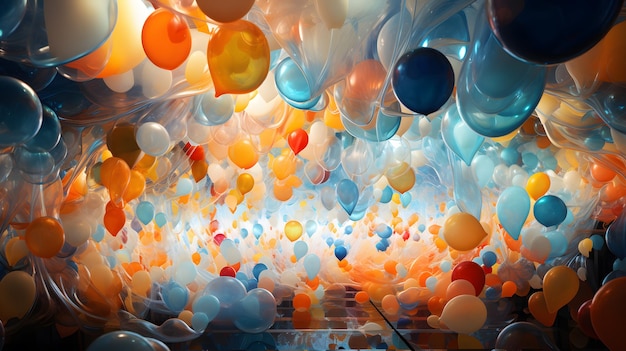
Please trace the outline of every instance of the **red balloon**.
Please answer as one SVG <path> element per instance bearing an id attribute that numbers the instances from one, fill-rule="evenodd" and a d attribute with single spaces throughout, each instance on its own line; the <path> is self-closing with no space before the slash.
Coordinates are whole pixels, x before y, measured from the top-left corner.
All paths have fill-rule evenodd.
<path id="1" fill-rule="evenodd" d="M 220 276 L 223 276 L 236 277 L 236 272 L 234 268 L 229 266 L 224 266 L 220 271 Z"/>
<path id="2" fill-rule="evenodd" d="M 298 129 L 291 132 L 288 137 L 288 143 L 293 151 L 296 155 L 300 152 L 307 146 L 308 142 L 308 134 L 302 129 Z"/>
<path id="3" fill-rule="evenodd" d="M 626 277 L 620 277 L 607 282 L 597 291 L 592 300 L 590 308 L 592 325 L 595 332 L 603 343 L 611 350 L 619 350 L 623 349 L 624 343 L 624 324 L 626 324 Z"/>
<path id="4" fill-rule="evenodd" d="M 464 261 L 455 266 L 452 272 L 451 279 L 453 281 L 460 279 L 464 279 L 470 282 L 474 287 L 476 296 L 480 295 L 482 291 L 485 284 L 485 274 L 482 267 L 476 263 L 471 261 Z"/>
<path id="5" fill-rule="evenodd" d="M 590 308 L 593 300 L 587 300 L 579 307 L 578 312 L 578 324 L 583 333 L 589 337 L 596 339 L 600 339 L 594 330 L 591 318 L 591 313 Z"/>

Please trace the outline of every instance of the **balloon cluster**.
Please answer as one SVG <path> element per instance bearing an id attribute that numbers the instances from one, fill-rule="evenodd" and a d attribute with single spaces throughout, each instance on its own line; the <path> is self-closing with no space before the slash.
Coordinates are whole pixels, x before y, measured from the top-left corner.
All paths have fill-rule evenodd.
<path id="1" fill-rule="evenodd" d="M 318 304 L 330 287 L 349 286 L 360 290 L 357 300 L 378 302 L 389 315 L 411 314 L 428 307 L 430 326 L 470 335 L 492 320 L 488 302 L 528 295 L 529 310 L 537 322 L 551 327 L 559 310 L 567 305 L 584 334 L 619 348 L 626 294 L 626 215 L 623 211 L 626 188 L 626 26 L 623 1 L 577 1 L 429 0 L 329 0 L 255 1 L 161 0 L 41 1 L 2 1 L 0 16 L 0 316 L 9 334 L 31 321 L 50 318 L 60 325 L 97 330 L 117 319 L 120 327 L 163 341 L 195 338 L 208 328 L 234 326 L 246 332 L 260 332 L 272 326 L 278 302 L 291 297 L 296 311 L 303 312 Z M 609 275 L 592 278 L 589 256 L 607 249 L 616 259 Z M 528 324 L 503 329 L 500 342 L 507 344 L 521 333 L 537 334 Z M 154 310 L 169 319 L 160 327 L 151 323 Z"/>

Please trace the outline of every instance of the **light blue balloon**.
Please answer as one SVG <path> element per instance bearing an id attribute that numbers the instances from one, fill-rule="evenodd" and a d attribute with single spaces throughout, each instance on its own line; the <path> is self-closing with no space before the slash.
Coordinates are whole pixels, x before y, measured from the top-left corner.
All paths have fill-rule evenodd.
<path id="1" fill-rule="evenodd" d="M 308 279 L 311 280 L 315 278 L 319 272 L 319 271 L 321 267 L 321 263 L 320 259 L 317 255 L 313 254 L 308 254 L 304 259 L 304 266 Z"/>
<path id="2" fill-rule="evenodd" d="M 221 125 L 227 122 L 233 115 L 235 106 L 235 102 L 231 94 L 224 94 L 218 97 L 215 97 L 215 90 L 211 90 L 197 97 L 197 109 L 195 114 L 194 112 L 194 119 L 199 123 L 206 126 L 212 126 Z"/>
<path id="3" fill-rule="evenodd" d="M 332 210 L 335 206 L 337 197 L 336 191 L 332 191 L 334 190 L 329 186 L 324 186 L 320 191 L 320 197 L 323 207 L 328 210 Z"/>
<path id="4" fill-rule="evenodd" d="M 193 189 L 193 182 L 188 178 L 179 178 L 176 187 L 176 196 L 181 196 L 186 195 L 191 193 Z"/>
<path id="5" fill-rule="evenodd" d="M 152 221 L 154 217 L 155 211 L 154 205 L 151 202 L 147 201 L 141 201 L 137 206 L 135 210 L 136 215 L 139 220 L 145 225 L 146 225 Z"/>
<path id="6" fill-rule="evenodd" d="M 474 172 L 477 182 L 478 188 L 484 188 L 488 184 L 492 177 L 495 166 L 494 162 L 488 156 L 484 155 L 476 155 L 472 160 L 472 168 Z"/>
<path id="7" fill-rule="evenodd" d="M 348 179 L 343 179 L 338 182 L 336 189 L 337 197 L 338 201 L 344 210 L 350 215 L 354 210 L 356 206 L 359 199 L 359 191 L 357 186 L 352 180 Z"/>
<path id="8" fill-rule="evenodd" d="M 192 309 L 194 313 L 203 313 L 207 318 L 209 322 L 215 318 L 219 312 L 220 308 L 220 302 L 216 296 L 210 295 L 203 295 L 195 299 L 192 305 Z"/>
<path id="9" fill-rule="evenodd" d="M 551 251 L 548 258 L 554 258 L 562 256 L 566 253 L 567 249 L 569 243 L 567 238 L 562 231 L 558 230 L 554 230 L 546 233 L 545 232 L 545 236 L 549 241 L 551 245 Z"/>
<path id="10" fill-rule="evenodd" d="M 457 84 L 457 106 L 462 119 L 466 122 L 469 127 L 479 134 L 488 137 L 497 137 L 507 135 L 522 125 L 533 112 L 543 93 L 545 84 L 546 70 L 544 66 L 536 65 L 521 61 L 513 57 L 502 49 L 489 27 L 487 19 L 483 16 L 479 17 L 476 27 L 475 40 L 469 56 L 462 69 Z"/>
<path id="11" fill-rule="evenodd" d="M 313 220 L 307 220 L 305 224 L 305 230 L 308 236 L 311 237 L 314 235 L 317 230 L 318 226 L 316 222 Z"/>
<path id="12" fill-rule="evenodd" d="M 306 77 L 300 68 L 289 56 L 279 63 L 275 69 L 275 77 L 276 87 L 279 94 L 287 103 L 296 108 L 303 109 L 308 109 L 315 106 L 319 102 L 321 95 L 313 96 L 313 92 Z"/>
<path id="13" fill-rule="evenodd" d="M 386 186 L 383 190 L 381 196 L 380 202 L 383 203 L 389 203 L 392 199 L 393 195 L 393 191 L 391 187 L 390 186 Z"/>
<path id="14" fill-rule="evenodd" d="M 258 223 L 256 223 L 253 225 L 253 229 L 252 229 L 254 237 L 258 240 L 263 233 L 264 229 L 262 225 Z"/>
<path id="15" fill-rule="evenodd" d="M 275 298 L 268 290 L 260 288 L 256 288 L 249 291 L 249 293 L 237 303 L 237 315 L 234 321 L 236 327 L 246 333 L 260 333 L 265 331 L 273 325 L 276 317 L 277 308 Z"/>
<path id="16" fill-rule="evenodd" d="M 55 169 L 55 161 L 52 155 L 48 152 L 34 152 L 30 151 L 24 147 L 20 146 L 14 148 L 13 154 L 13 158 L 15 165 L 22 173 L 24 177 L 28 182 L 36 184 L 42 184 Z"/>
<path id="17" fill-rule="evenodd" d="M 474 156 L 484 142 L 484 137 L 480 135 L 470 128 L 461 118 L 456 104 L 453 104 L 447 109 L 442 121 L 441 128 L 442 137 L 447 146 L 451 150 L 463 160 L 466 165 L 470 165 Z"/>
<path id="18" fill-rule="evenodd" d="M 381 111 L 379 111 L 376 117 L 375 126 L 374 128 L 363 128 L 363 126 L 352 121 L 343 114 L 341 116 L 342 123 L 348 133 L 357 138 L 377 142 L 384 141 L 392 138 L 399 129 L 402 119 L 401 117 L 392 116 L 385 114 Z"/>
<path id="19" fill-rule="evenodd" d="M 522 228 L 530 211 L 530 198 L 525 189 L 517 186 L 511 186 L 504 190 L 500 195 L 496 204 L 496 214 L 501 224 L 511 237 L 516 240 L 518 239 Z"/>
<path id="20" fill-rule="evenodd" d="M 480 218 L 482 206 L 482 197 L 481 190 L 477 185 L 472 172 L 472 168 L 466 166 L 460 158 L 450 150 L 448 150 L 448 156 L 452 170 L 454 185 L 453 192 L 455 203 L 461 211 L 471 214 L 476 218 Z"/>
<path id="21" fill-rule="evenodd" d="M 403 207 L 406 208 L 409 206 L 412 200 L 412 195 L 408 192 L 406 192 L 400 195 L 400 200 Z"/>
<path id="22" fill-rule="evenodd" d="M 182 311 L 185 307 L 187 303 L 189 295 L 187 289 L 175 282 L 171 282 L 164 287 L 162 292 L 163 300 L 167 307 L 172 311 L 177 313 Z"/>
<path id="23" fill-rule="evenodd" d="M 108 351 L 113 350 L 136 351 L 154 351 L 154 349 L 148 340 L 144 337 L 137 333 L 129 331 L 113 331 L 100 336 L 92 342 L 86 350 L 89 351 Z"/>
<path id="24" fill-rule="evenodd" d="M 167 222 L 167 218 L 165 214 L 161 212 L 160 212 L 155 215 L 155 222 L 159 228 L 162 228 Z"/>
<path id="25" fill-rule="evenodd" d="M 297 260 L 298 260 L 306 255 L 308 251 L 308 244 L 304 241 L 296 241 L 294 245 L 294 254 Z"/>
<path id="26" fill-rule="evenodd" d="M 381 223 L 376 226 L 375 231 L 377 235 L 381 238 L 386 239 L 390 237 L 393 233 L 393 232 L 392 228 L 387 225 L 383 223 Z"/>
<path id="27" fill-rule="evenodd" d="M 196 331 L 201 332 L 206 329 L 207 326 L 210 321 L 206 314 L 201 312 L 197 312 L 199 313 L 194 313 L 191 320 L 191 324 L 192 328 Z"/>

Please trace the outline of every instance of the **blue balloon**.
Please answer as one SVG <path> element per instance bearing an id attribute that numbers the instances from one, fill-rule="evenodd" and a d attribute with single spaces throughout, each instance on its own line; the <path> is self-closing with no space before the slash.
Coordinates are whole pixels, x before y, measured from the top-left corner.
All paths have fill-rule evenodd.
<path id="1" fill-rule="evenodd" d="M 455 83 L 454 71 L 446 56 L 433 48 L 421 47 L 402 55 L 393 67 L 392 82 L 393 91 L 400 102 L 412 111 L 426 115 L 436 111 L 441 108 L 449 98 L 453 90 Z"/>
<path id="2" fill-rule="evenodd" d="M 297 260 L 298 260 L 306 255 L 308 251 L 308 244 L 304 241 L 296 241 L 294 245 L 294 254 Z"/>
<path id="3" fill-rule="evenodd" d="M 270 328 L 273 324 L 276 316 L 277 308 L 275 299 L 271 292 L 265 289 L 256 288 L 249 291 L 247 295 L 238 302 L 236 307 L 237 313 L 234 324 L 237 328 L 247 333 L 260 333 Z"/>
<path id="4" fill-rule="evenodd" d="M 508 52 L 524 60 L 541 64 L 552 64 L 564 62 L 580 55 L 590 49 L 603 38 L 612 26 L 620 12 L 624 0 L 607 0 L 600 3 L 586 0 L 552 0 L 548 2 L 541 0 L 510 1 L 506 0 L 488 0 L 486 5 L 490 24 L 495 34 L 502 45 Z"/>
<path id="5" fill-rule="evenodd" d="M 503 227 L 513 239 L 517 240 L 519 236 L 524 223 L 530 211 L 530 198 L 525 189 L 517 186 L 511 186 L 504 190 L 500 195 L 496 204 L 496 212 L 498 219 Z"/>
<path id="6" fill-rule="evenodd" d="M 275 70 L 275 75 L 276 87 L 279 94 L 287 103 L 296 108 L 303 109 L 309 109 L 314 107 L 320 101 L 321 95 L 313 96 L 313 92 L 306 77 L 298 65 L 290 58 L 286 58 L 278 64 Z"/>
<path id="7" fill-rule="evenodd" d="M 33 89 L 23 82 L 14 78 L 5 76 L 0 76 L 0 107 L 1 105 L 0 116 L 0 147 L 6 147 L 18 145 L 28 141 L 35 136 L 41 127 L 43 110 L 41 102 Z"/>
<path id="8" fill-rule="evenodd" d="M 163 287 L 162 294 L 164 302 L 169 309 L 174 312 L 179 312 L 183 310 L 188 302 L 189 294 L 186 288 L 177 283 L 172 281 Z"/>
<path id="9" fill-rule="evenodd" d="M 141 201 L 137 206 L 135 210 L 136 215 L 139 220 L 145 225 L 146 225 L 152 221 L 154 217 L 155 211 L 154 205 L 151 202 L 147 201 Z"/>
<path id="10" fill-rule="evenodd" d="M 32 152 L 21 146 L 14 148 L 13 156 L 16 167 L 20 170 L 27 181 L 34 184 L 42 184 L 47 182 L 55 169 L 56 163 L 53 156 L 48 152 Z"/>
<path id="11" fill-rule="evenodd" d="M 304 259 L 304 266 L 307 276 L 309 280 L 313 280 L 317 275 L 318 274 L 321 267 L 321 262 L 319 256 L 318 256 L 314 254 L 308 254 Z"/>
<path id="12" fill-rule="evenodd" d="M 365 128 L 356 124 L 344 115 L 341 115 L 341 120 L 347 132 L 358 138 L 376 142 L 379 142 L 387 140 L 393 137 L 399 129 L 402 119 L 402 117 L 390 116 L 380 111 L 376 117 L 375 126 L 374 128 Z"/>
<path id="13" fill-rule="evenodd" d="M 453 103 L 447 110 L 443 117 L 441 128 L 442 137 L 445 143 L 448 147 L 451 150 L 466 163 L 467 166 L 471 165 L 472 159 L 483 143 L 484 137 L 473 130 L 461 119 L 457 105 Z"/>
<path id="14" fill-rule="evenodd" d="M 378 225 L 377 225 L 375 229 L 376 234 L 381 238 L 386 239 L 390 237 L 393 233 L 393 231 L 391 227 L 383 223 L 382 223 Z"/>
<path id="15" fill-rule="evenodd" d="M 486 267 L 490 267 L 494 265 L 497 261 L 497 255 L 492 251 L 485 251 L 481 256 L 483 263 Z"/>
<path id="16" fill-rule="evenodd" d="M 9 37 L 15 30 L 20 24 L 26 13 L 27 9 L 27 0 L 5 0 L 0 2 L 0 39 L 5 39 Z"/>
<path id="17" fill-rule="evenodd" d="M 86 350 L 89 351 L 105 351 L 114 350 L 137 351 L 154 351 L 154 349 L 149 341 L 141 335 L 137 333 L 129 331 L 113 331 L 100 336 L 93 341 Z"/>
<path id="18" fill-rule="evenodd" d="M 341 261 L 342 260 L 347 256 L 347 249 L 343 246 L 336 246 L 334 252 L 336 258 Z"/>
<path id="19" fill-rule="evenodd" d="M 559 197 L 552 195 L 545 195 L 537 200 L 534 205 L 533 210 L 535 218 L 538 222 L 547 227 L 555 226 L 563 222 L 567 215 L 567 208 L 564 202 Z"/>
<path id="20" fill-rule="evenodd" d="M 612 223 L 611 223 L 607 229 L 605 237 L 607 247 L 616 257 L 622 260 L 626 258 L 626 213 L 622 211 L 622 214 Z"/>
<path id="21" fill-rule="evenodd" d="M 267 270 L 268 268 L 265 264 L 261 263 L 257 263 L 253 268 L 252 272 L 254 277 L 258 280 L 260 275 L 262 271 Z"/>
<path id="22" fill-rule="evenodd" d="M 392 188 L 390 186 L 386 186 L 383 190 L 381 196 L 380 202 L 383 203 L 388 203 L 392 200 L 393 192 Z"/>
<path id="23" fill-rule="evenodd" d="M 344 210 L 350 215 L 354 210 L 357 204 L 359 197 L 359 191 L 357 186 L 352 180 L 348 179 L 343 179 L 339 181 L 336 188 L 337 198 L 338 201 Z"/>
<path id="24" fill-rule="evenodd" d="M 468 57 L 461 71 L 457 84 L 457 104 L 461 117 L 469 127 L 479 134 L 489 137 L 497 137 L 506 135 L 512 132 L 523 124 L 533 112 L 543 93 L 545 85 L 546 68 L 516 59 L 502 49 L 484 20 L 479 19 L 476 25 L 475 40 Z"/>

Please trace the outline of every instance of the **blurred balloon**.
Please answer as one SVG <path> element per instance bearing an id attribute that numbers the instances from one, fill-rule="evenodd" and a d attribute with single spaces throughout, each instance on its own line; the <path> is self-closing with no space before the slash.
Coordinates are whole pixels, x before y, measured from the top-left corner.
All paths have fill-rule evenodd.
<path id="1" fill-rule="evenodd" d="M 42 114 L 43 112 L 41 103 L 35 92 L 26 84 L 14 78 L 5 76 L 0 76 L 0 89 L 3 93 L 0 96 L 0 105 L 3 109 L 0 113 L 0 123 L 3 127 L 0 131 L 0 147 L 5 147 L 17 145 L 26 142 L 35 136 L 41 127 L 42 123 Z"/>
<path id="2" fill-rule="evenodd" d="M 27 8 L 28 0 L 12 0 L 8 1 L 3 1 L 0 5 L 0 39 L 6 38 L 10 36 L 20 24 L 25 15 Z"/>
<path id="3" fill-rule="evenodd" d="M 591 308 L 592 300 L 588 300 L 581 304 L 577 312 L 578 321 L 577 319 L 579 328 L 583 331 L 584 334 L 591 338 L 595 339 L 599 339 L 599 338 L 594 329 L 591 318 Z"/>
<path id="4" fill-rule="evenodd" d="M 375 105 L 384 86 L 387 74 L 386 70 L 379 61 L 370 59 L 359 62 L 352 69 L 346 77 L 345 81 L 345 85 L 337 105 L 343 115 L 351 121 L 360 126 L 368 125 L 376 115 L 375 110 Z M 338 86 L 335 88 L 335 95 L 337 99 Z"/>
<path id="5" fill-rule="evenodd" d="M 147 201 L 143 201 L 136 205 L 135 211 L 137 218 L 145 225 L 146 225 L 152 221 L 154 217 L 155 210 L 154 206 L 151 202 Z"/>
<path id="6" fill-rule="evenodd" d="M 318 256 L 314 254 L 309 254 L 304 257 L 304 262 L 303 262 L 306 273 L 309 280 L 313 280 L 317 275 L 318 274 L 321 267 L 321 262 L 319 256 Z"/>
<path id="7" fill-rule="evenodd" d="M 254 185 L 254 180 L 253 176 L 248 173 L 241 173 L 237 178 L 237 189 L 244 195 L 251 191 L 253 189 Z"/>
<path id="8" fill-rule="evenodd" d="M 560 349 L 555 346 L 553 342 L 543 329 L 532 323 L 528 322 L 514 322 L 502 329 L 499 333 L 495 343 L 495 348 L 505 350 L 515 350 L 538 349 L 550 350 L 555 351 Z"/>
<path id="9" fill-rule="evenodd" d="M 563 222 L 567 215 L 567 208 L 564 202 L 559 197 L 552 195 L 546 195 L 538 198 L 533 207 L 533 213 L 537 221 L 547 227 L 555 226 Z"/>
<path id="10" fill-rule="evenodd" d="M 142 34 L 142 46 L 148 58 L 158 67 L 169 70 L 173 70 L 182 64 L 188 58 L 192 45 L 191 34 L 188 26 L 184 18 L 175 14 L 164 8 L 159 8 L 150 14 L 143 25 Z"/>
<path id="11" fill-rule="evenodd" d="M 225 93 L 234 94 L 241 94 L 251 92 L 258 88 L 265 79 L 269 71 L 270 57 L 269 44 L 263 32 L 253 23 L 243 20 L 239 20 L 231 23 L 220 25 L 209 41 L 207 52 L 209 68 L 215 87 L 215 95 L 220 96 Z"/>
<path id="12" fill-rule="evenodd" d="M 47 216 L 34 219 L 26 229 L 25 238 L 26 244 L 33 255 L 44 258 L 50 258 L 56 255 L 61 249 L 65 241 L 65 236 L 63 228 L 60 222 L 55 218 Z"/>
<path id="13" fill-rule="evenodd" d="M 548 312 L 555 313 L 573 299 L 578 291 L 579 287 L 579 278 L 574 270 L 566 266 L 555 266 L 548 271 L 543 278 L 543 291 Z"/>
<path id="14" fill-rule="evenodd" d="M 236 0 L 228 2 L 217 2 L 209 0 L 198 0 L 196 2 L 201 11 L 213 20 L 224 23 L 227 22 L 232 22 L 238 20 L 248 13 L 254 4 L 254 0 Z"/>
<path id="15" fill-rule="evenodd" d="M 468 251 L 477 247 L 487 236 L 487 234 L 479 221 L 475 217 L 470 214 L 461 212 L 450 215 L 445 221 L 442 229 L 445 242 L 453 249 L 461 251 Z"/>
<path id="16" fill-rule="evenodd" d="M 23 271 L 11 271 L 5 275 L 0 282 L 0 320 L 5 321 L 9 321 L 13 318 L 17 318 L 21 319 L 25 317 L 27 313 L 31 310 L 36 300 L 37 292 L 35 282 L 32 276 Z"/>
<path id="17" fill-rule="evenodd" d="M 114 349 L 133 351 L 153 351 L 154 349 L 149 341 L 141 335 L 131 331 L 123 331 L 114 331 L 103 334 L 97 338 L 87 347 L 87 351 L 102 351 Z"/>
<path id="18" fill-rule="evenodd" d="M 344 259 L 347 255 L 347 249 L 343 246 L 337 246 L 334 251 L 335 257 L 340 261 Z"/>
<path id="19" fill-rule="evenodd" d="M 446 327 L 455 332 L 465 334 L 471 334 L 481 329 L 487 320 L 487 309 L 482 301 L 478 297 L 471 295 L 459 295 L 447 302 L 442 312 L 440 319 L 445 325 Z"/>
<path id="20" fill-rule="evenodd" d="M 431 48 L 422 47 L 406 53 L 400 57 L 393 67 L 392 84 L 395 95 L 402 104 L 414 112 L 426 115 L 436 111 L 441 108 L 449 98 L 453 90 L 455 83 L 454 73 L 451 65 L 447 58 L 440 52 Z"/>
<path id="21" fill-rule="evenodd" d="M 337 199 L 342 207 L 348 214 L 352 214 L 357 204 L 359 197 L 359 191 L 357 185 L 352 181 L 348 179 L 342 179 L 337 185 L 336 189 Z"/>
<path id="22" fill-rule="evenodd" d="M 607 229 L 605 238 L 608 249 L 617 257 L 622 260 L 626 258 L 626 237 L 623 232 L 626 230 L 626 212 L 622 212 L 615 221 L 611 223 Z"/>
<path id="23" fill-rule="evenodd" d="M 271 292 L 265 289 L 260 288 L 256 288 L 249 291 L 246 296 L 241 299 L 236 305 L 237 313 L 234 322 L 235 326 L 244 332 L 249 333 L 259 333 L 267 330 L 273 325 L 276 317 L 277 308 L 275 299 Z"/>
<path id="24" fill-rule="evenodd" d="M 465 280 L 471 283 L 474 288 L 474 292 L 475 296 L 480 295 L 484 287 L 485 283 L 485 273 L 482 267 L 476 263 L 472 261 L 464 261 L 456 265 L 452 271 L 451 280 L 453 281 L 461 279 Z"/>
<path id="25" fill-rule="evenodd" d="M 505 189 L 499 196 L 496 206 L 496 212 L 498 219 L 503 227 L 512 238 L 517 240 L 520 234 L 522 228 L 530 211 L 530 198 L 525 189 L 517 186 L 512 186 Z"/>
<path id="26" fill-rule="evenodd" d="M 619 350 L 623 345 L 623 328 L 620 327 L 624 322 L 624 316 L 626 316 L 626 302 L 623 297 L 626 292 L 626 277 L 621 277 L 612 280 L 603 285 L 594 295 L 590 308 L 592 325 L 594 330 L 602 342 L 611 350 Z"/>
<path id="27" fill-rule="evenodd" d="M 483 143 L 484 137 L 473 131 L 461 118 L 456 104 L 452 104 L 446 111 L 443 118 L 441 126 L 442 133 L 442 137 L 447 146 L 469 166 L 471 164 L 475 154 Z"/>
<path id="28" fill-rule="evenodd" d="M 377 42 L 377 52 L 384 69 L 389 70 L 395 61 L 400 54 L 400 46 L 404 43 L 408 36 L 409 30 L 412 26 L 410 12 L 401 10 L 400 13 L 395 14 L 385 22 L 378 35 Z"/>
<path id="29" fill-rule="evenodd" d="M 526 1 L 522 4 L 498 0 L 488 0 L 486 6 L 490 25 L 504 48 L 512 54 L 522 59 L 541 64 L 553 64 L 563 62 L 580 55 L 590 49 L 605 36 L 619 14 L 623 0 L 610 1 L 601 7 L 595 6 L 585 1 L 557 1 L 547 8 L 542 1 Z M 562 41 L 563 36 L 576 32 L 576 38 L 566 42 Z M 580 21 L 587 23 L 584 29 L 579 28 Z"/>

